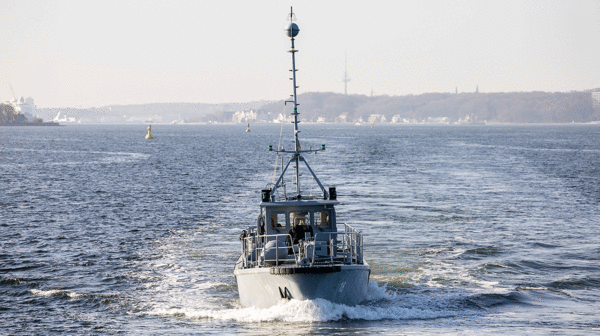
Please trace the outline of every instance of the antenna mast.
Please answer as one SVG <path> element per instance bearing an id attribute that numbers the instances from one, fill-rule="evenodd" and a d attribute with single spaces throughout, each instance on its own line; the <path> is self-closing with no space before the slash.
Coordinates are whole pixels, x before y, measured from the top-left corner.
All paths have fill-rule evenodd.
<path id="1" fill-rule="evenodd" d="M 282 185 L 283 177 L 291 163 L 295 163 L 296 187 L 296 195 L 291 199 L 302 200 L 300 188 L 300 175 L 299 170 L 300 162 L 303 162 L 310 173 L 322 191 L 324 199 L 328 199 L 330 195 L 321 183 L 302 155 L 302 153 L 311 152 L 324 151 L 326 145 L 322 144 L 320 149 L 316 149 L 302 150 L 299 142 L 298 133 L 299 133 L 298 126 L 299 121 L 298 118 L 297 88 L 296 81 L 295 54 L 297 51 L 294 44 L 294 38 L 300 31 L 298 27 L 293 21 L 296 19 L 292 9 L 291 8 L 289 16 L 290 23 L 288 23 L 285 29 L 287 35 L 291 40 L 291 50 L 289 51 L 292 55 L 292 78 L 290 78 L 293 82 L 293 100 L 287 100 L 284 104 L 293 103 L 294 106 L 292 114 L 293 118 L 295 147 L 293 151 L 288 151 L 277 148 L 277 153 L 290 153 L 292 156 L 285 167 L 282 170 L 278 180 L 273 185 L 268 193 L 263 195 L 267 200 L 271 196 L 264 196 L 275 192 Z M 269 146 L 269 150 L 272 151 L 272 146 Z"/>
<path id="2" fill-rule="evenodd" d="M 343 83 L 344 81 L 344 94 L 347 95 L 347 84 L 350 80 L 350 78 L 348 78 L 347 71 L 347 59 L 346 50 L 345 53 L 345 66 L 344 77 L 342 80 Z"/>
<path id="3" fill-rule="evenodd" d="M 300 151 L 300 146 L 298 136 L 299 131 L 298 128 L 298 115 L 297 106 L 299 105 L 297 102 L 297 95 L 296 74 L 297 70 L 295 67 L 295 54 L 297 51 L 294 44 L 294 37 L 298 35 L 299 31 L 298 25 L 293 22 L 296 18 L 291 7 L 290 10 L 289 19 L 290 23 L 286 26 L 286 34 L 291 40 L 291 48 L 290 52 L 292 56 L 292 68 L 290 71 L 292 72 L 293 90 L 293 101 L 286 101 L 289 102 L 293 102 L 293 112 L 290 114 L 293 115 L 295 148 L 294 158 L 296 166 L 296 189 L 297 197 L 300 198 L 300 186 L 299 179 L 300 175 L 299 171 Z"/>

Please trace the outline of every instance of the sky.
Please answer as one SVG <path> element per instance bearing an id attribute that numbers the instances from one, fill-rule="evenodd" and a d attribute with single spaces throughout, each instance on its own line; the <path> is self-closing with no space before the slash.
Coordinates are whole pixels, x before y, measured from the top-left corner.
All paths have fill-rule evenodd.
<path id="1" fill-rule="evenodd" d="M 435 92 L 473 92 L 477 86 L 481 92 L 558 91 L 585 90 L 600 87 L 600 1 L 576 0 L 517 1 L 509 0 L 401 1 L 380 0 L 226 1 L 131 1 L 127 0 L 79 1 L 46 1 L 0 0 L 0 101 L 12 99 L 11 84 L 16 96 L 33 97 L 37 107 L 99 107 L 109 105 L 179 102 L 200 103 L 237 103 L 261 100 L 281 100 L 291 95 L 289 39 L 284 33 L 287 15 L 292 5 L 301 31 L 296 39 L 299 92 L 344 92 L 344 64 L 347 59 L 348 94 L 401 95 Z"/>

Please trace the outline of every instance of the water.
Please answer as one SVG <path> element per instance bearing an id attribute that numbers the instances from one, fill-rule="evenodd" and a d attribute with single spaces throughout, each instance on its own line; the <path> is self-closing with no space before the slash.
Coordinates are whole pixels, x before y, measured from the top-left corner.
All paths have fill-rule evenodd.
<path id="1" fill-rule="evenodd" d="M 63 127 L 0 127 L 0 334 L 287 334 L 426 334 L 430 333 L 495 334 L 600 334 L 600 318 L 597 314 L 600 297 L 600 129 L 596 126 L 382 126 L 302 125 L 303 148 L 327 145 L 327 151 L 306 158 L 326 185 L 336 185 L 341 204 L 337 217 L 365 233 L 365 257 L 373 268 L 368 302 L 353 308 L 320 300 L 305 302 L 292 301 L 268 309 L 240 308 L 232 268 L 240 250 L 238 237 L 242 229 L 256 222 L 259 192 L 272 177 L 275 156 L 265 148 L 279 143 L 280 125 L 251 125 L 252 133 L 245 133 L 245 125 L 154 125 L 152 141 L 145 140 L 146 126 L 71 125 Z M 290 124 L 283 129 L 286 148 L 292 148 Z"/>

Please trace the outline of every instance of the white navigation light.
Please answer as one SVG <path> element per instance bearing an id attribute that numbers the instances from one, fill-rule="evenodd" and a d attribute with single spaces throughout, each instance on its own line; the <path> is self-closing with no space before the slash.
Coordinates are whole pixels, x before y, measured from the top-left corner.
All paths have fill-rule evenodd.
<path id="1" fill-rule="evenodd" d="M 286 25 L 285 32 L 288 37 L 293 37 L 297 36 L 300 30 L 299 29 L 298 25 L 292 22 L 291 22 Z"/>

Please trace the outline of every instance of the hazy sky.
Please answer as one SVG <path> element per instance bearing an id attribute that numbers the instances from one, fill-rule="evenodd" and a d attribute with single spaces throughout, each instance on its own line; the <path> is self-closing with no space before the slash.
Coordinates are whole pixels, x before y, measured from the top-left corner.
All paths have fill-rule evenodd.
<path id="1" fill-rule="evenodd" d="M 583 90 L 600 87 L 600 1 L 515 1 L 509 0 L 423 1 L 280 1 L 44 1 L 0 1 L 0 100 L 11 99 L 10 82 L 17 96 L 34 97 L 37 107 L 98 107 L 111 104 L 134 104 L 164 102 L 224 103 L 282 99 L 291 94 L 289 42 L 283 31 L 290 6 L 294 6 L 300 33 L 296 41 L 299 93 L 315 91 L 343 92 L 344 50 L 347 54 L 350 94 L 400 95 L 430 92 L 472 92 L 478 84 L 481 92 L 546 91 Z"/>

